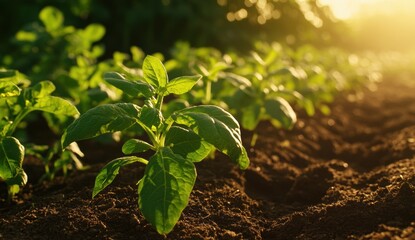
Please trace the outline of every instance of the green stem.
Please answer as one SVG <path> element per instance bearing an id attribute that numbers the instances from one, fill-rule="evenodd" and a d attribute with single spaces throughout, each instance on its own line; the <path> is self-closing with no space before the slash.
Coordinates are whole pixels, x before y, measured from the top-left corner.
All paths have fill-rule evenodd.
<path id="1" fill-rule="evenodd" d="M 250 146 L 253 147 L 255 146 L 258 138 L 258 134 L 255 132 L 254 132 L 251 139 Z"/>
<path id="2" fill-rule="evenodd" d="M 159 94 L 157 97 L 156 108 L 161 112 L 162 105 L 164 96 L 162 95 L 164 94 Z"/>
<path id="3" fill-rule="evenodd" d="M 210 104 L 211 100 L 211 95 L 212 81 L 208 80 L 206 82 L 206 87 L 205 100 L 205 104 Z"/>
<path id="4" fill-rule="evenodd" d="M 165 126 L 162 131 L 161 134 L 160 138 L 159 139 L 159 145 L 160 147 L 164 147 L 165 145 L 165 141 L 166 135 L 169 130 L 173 124 L 174 122 L 171 118 L 169 122 L 169 119 L 167 119 Z"/>
<path id="5" fill-rule="evenodd" d="M 8 136 L 12 135 L 17 127 L 18 125 L 23 119 L 23 118 L 31 111 L 27 109 L 23 109 L 23 111 L 19 113 L 16 117 L 7 133 Z"/>
<path id="6" fill-rule="evenodd" d="M 136 121 L 143 129 L 147 134 L 154 147 L 154 149 L 157 149 L 159 147 L 160 143 L 159 138 L 144 124 L 140 121 Z"/>

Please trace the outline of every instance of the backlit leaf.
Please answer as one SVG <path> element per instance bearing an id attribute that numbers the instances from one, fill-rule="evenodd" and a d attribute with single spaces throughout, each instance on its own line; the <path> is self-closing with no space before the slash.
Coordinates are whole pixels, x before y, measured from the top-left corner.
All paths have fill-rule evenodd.
<path id="1" fill-rule="evenodd" d="M 221 108 L 213 105 L 204 105 L 202 106 L 191 107 L 179 111 L 172 115 L 172 117 L 176 123 L 187 126 L 197 134 L 205 141 L 213 145 L 217 149 L 230 157 L 234 162 L 238 164 L 241 169 L 246 169 L 250 163 L 245 149 L 242 144 L 239 124 L 233 116 Z"/>
<path id="2" fill-rule="evenodd" d="M 30 99 L 35 98 L 41 98 L 50 95 L 55 89 L 55 88 L 54 84 L 50 81 L 42 81 L 31 87 L 25 92 L 26 98 L 30 100 Z"/>
<path id="3" fill-rule="evenodd" d="M 92 42 L 95 42 L 100 40 L 105 34 L 105 27 L 99 24 L 89 24 L 83 31 L 83 35 L 84 37 Z"/>
<path id="4" fill-rule="evenodd" d="M 256 128 L 260 120 L 261 107 L 260 105 L 256 103 L 253 103 L 249 105 L 242 109 L 243 114 L 242 115 L 241 125 L 246 129 L 252 131 Z"/>
<path id="5" fill-rule="evenodd" d="M 202 76 L 198 75 L 196 76 L 184 76 L 176 78 L 170 81 L 167 85 L 166 91 L 165 95 L 172 94 L 170 93 L 178 95 L 183 94 L 191 90 L 196 83 L 200 80 Z"/>
<path id="6" fill-rule="evenodd" d="M 285 99 L 278 97 L 274 98 L 276 99 L 269 99 L 264 102 L 264 104 L 267 114 L 272 118 L 276 120 L 280 123 L 283 128 L 289 129 L 296 123 L 297 119 L 296 115 L 294 111 L 290 105 Z"/>
<path id="7" fill-rule="evenodd" d="M 40 20 L 42 21 L 45 26 L 47 31 L 50 32 L 58 29 L 62 27 L 64 19 L 62 12 L 60 12 L 57 8 L 48 6 L 48 7 L 43 8 L 39 15 Z"/>
<path id="8" fill-rule="evenodd" d="M 144 59 L 142 69 L 143 67 L 143 73 L 145 81 L 156 88 L 162 88 L 166 87 L 168 80 L 168 78 L 166 70 L 164 66 L 160 60 L 153 56 L 149 55 Z"/>
<path id="9" fill-rule="evenodd" d="M 32 110 L 38 110 L 55 114 L 60 115 L 72 116 L 75 117 L 79 116 L 79 113 L 76 107 L 70 102 L 66 100 L 59 97 L 51 96 L 46 96 L 36 100 L 34 104 L 29 108 Z"/>
<path id="10" fill-rule="evenodd" d="M 125 93 L 133 97 L 137 97 L 141 95 L 147 98 L 149 98 L 154 95 L 154 91 L 152 87 L 146 83 L 142 82 L 134 81 L 130 81 L 124 78 L 121 74 L 114 72 L 104 73 L 104 80 L 111 84 L 112 85 L 121 90 Z"/>

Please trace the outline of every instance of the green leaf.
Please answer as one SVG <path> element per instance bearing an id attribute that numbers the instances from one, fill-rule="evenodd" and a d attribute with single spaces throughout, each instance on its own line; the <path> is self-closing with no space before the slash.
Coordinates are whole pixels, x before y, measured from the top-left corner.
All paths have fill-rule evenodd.
<path id="1" fill-rule="evenodd" d="M 201 161 L 208 156 L 212 149 L 212 145 L 202 140 L 200 136 L 189 130 L 178 126 L 173 126 L 166 135 L 165 146 L 169 147 L 173 152 L 180 155 L 186 159 L 193 162 L 197 162 Z"/>
<path id="2" fill-rule="evenodd" d="M 0 82 L 3 81 L 9 81 L 14 79 L 13 83 L 15 84 L 17 83 L 17 79 L 14 77 L 17 75 L 17 71 L 15 70 L 0 69 Z"/>
<path id="3" fill-rule="evenodd" d="M 231 114 L 219 107 L 211 105 L 204 105 L 202 106 L 191 107 L 179 111 L 172 115 L 172 117 L 176 123 L 187 126 L 197 134 L 205 141 L 213 145 L 217 149 L 230 157 L 234 162 L 238 164 L 241 169 L 246 169 L 250 163 L 245 149 L 242 144 L 239 124 Z"/>
<path id="4" fill-rule="evenodd" d="M 84 38 L 88 39 L 89 41 L 94 42 L 99 41 L 105 34 L 105 27 L 100 24 L 90 24 L 83 30 L 83 34 Z"/>
<path id="5" fill-rule="evenodd" d="M 150 129 L 153 127 L 159 127 L 162 121 L 162 117 L 163 118 L 161 113 L 158 109 L 145 106 L 141 109 L 141 111 L 139 116 L 139 120 L 146 126 Z"/>
<path id="6" fill-rule="evenodd" d="M 252 84 L 250 80 L 244 77 L 234 73 L 229 72 L 225 72 L 220 76 L 230 82 L 232 85 L 240 89 L 244 89 L 252 86 Z"/>
<path id="7" fill-rule="evenodd" d="M 0 118 L 0 137 L 3 137 L 7 135 L 8 131 L 10 131 L 11 128 L 13 124 L 13 121 L 8 120 L 3 118 Z"/>
<path id="8" fill-rule="evenodd" d="M 154 148 L 150 144 L 144 141 L 137 139 L 130 139 L 123 144 L 122 148 L 122 152 L 125 154 L 130 154 L 144 152 L 148 150 Z"/>
<path id="9" fill-rule="evenodd" d="M 176 78 L 172 80 L 167 84 L 166 91 L 164 95 L 173 94 L 180 95 L 185 93 L 191 90 L 193 87 L 202 77 L 201 75 L 196 75 L 198 76 L 184 76 Z"/>
<path id="10" fill-rule="evenodd" d="M 8 184 L 12 185 L 16 184 L 21 185 L 25 185 L 27 181 L 27 177 L 22 168 L 22 164 L 24 159 L 24 148 L 16 138 L 12 137 L 6 137 L 0 140 L 0 179 L 5 180 Z"/>
<path id="11" fill-rule="evenodd" d="M 161 88 L 165 88 L 167 84 L 168 80 L 168 78 L 166 70 L 164 66 L 160 60 L 153 56 L 149 55 L 144 59 L 142 69 L 143 67 L 143 73 L 145 81 L 151 85 L 158 89 Z"/>
<path id="12" fill-rule="evenodd" d="M 26 185 L 27 181 L 28 181 L 28 177 L 23 168 L 21 167 L 17 167 L 16 170 L 16 175 L 12 178 L 8 179 L 5 181 L 8 186 L 16 185 L 17 186 L 22 186 Z M 14 193 L 18 193 L 18 191 Z M 20 189 L 19 187 L 18 189 Z"/>
<path id="13" fill-rule="evenodd" d="M 320 104 L 318 107 L 321 113 L 322 113 L 326 116 L 330 115 L 331 111 L 329 106 L 325 104 Z"/>
<path id="14" fill-rule="evenodd" d="M 281 124 L 283 128 L 289 129 L 296 123 L 297 119 L 296 115 L 294 111 L 288 102 L 284 99 L 280 97 L 276 97 L 275 99 L 269 99 L 264 102 L 264 105 L 267 113 L 271 118 L 276 120 Z"/>
<path id="15" fill-rule="evenodd" d="M 21 90 L 17 85 L 11 84 L 2 84 L 0 81 L 0 98 L 5 98 L 19 96 L 21 91 Z"/>
<path id="16" fill-rule="evenodd" d="M 31 110 L 38 110 L 51 113 L 58 115 L 63 115 L 77 117 L 79 116 L 79 112 L 75 106 L 70 102 L 67 100 L 63 99 L 59 97 L 51 96 L 47 96 L 36 100 L 34 104 L 28 108 Z"/>
<path id="17" fill-rule="evenodd" d="M 159 234 L 168 234 L 173 228 L 179 219 L 182 212 L 188 203 L 189 197 L 196 179 L 196 171 L 193 163 L 174 153 L 169 148 L 163 148 L 154 155 L 150 160 L 147 166 L 143 177 L 139 183 L 138 191 L 139 197 L 138 203 L 140 210 L 144 216 L 156 229 Z"/>
<path id="18" fill-rule="evenodd" d="M 21 89 L 16 85 L 18 82 L 18 78 L 16 77 L 17 73 L 17 71 L 13 70 L 8 70 L 0 69 L 0 98 L 3 98 L 12 97 L 20 95 Z"/>
<path id="19" fill-rule="evenodd" d="M 100 192 L 113 182 L 113 181 L 118 174 L 121 167 L 137 162 L 141 162 L 147 164 L 148 161 L 142 158 L 137 157 L 133 156 L 129 156 L 127 157 L 123 157 L 115 159 L 111 161 L 105 166 L 103 167 L 96 177 L 92 195 L 92 199 L 93 198 Z"/>
<path id="20" fill-rule="evenodd" d="M 37 98 L 41 98 L 47 96 L 49 96 L 55 89 L 55 88 L 54 84 L 50 81 L 42 81 L 29 88 L 25 93 L 25 98 L 31 100 L 29 99 Z"/>
<path id="21" fill-rule="evenodd" d="M 45 26 L 47 31 L 51 32 L 58 29 L 62 27 L 64 19 L 64 17 L 62 13 L 56 8 L 49 6 L 42 9 L 39 15 L 40 20 L 42 21 Z"/>
<path id="22" fill-rule="evenodd" d="M 224 62 L 218 62 L 213 65 L 213 66 L 209 71 L 209 75 L 214 76 L 215 76 L 220 72 L 222 71 L 230 68 L 230 65 Z"/>
<path id="23" fill-rule="evenodd" d="M 242 113 L 243 111 L 241 123 L 242 127 L 248 130 L 253 131 L 257 126 L 260 120 L 261 107 L 260 105 L 256 103 L 252 103 L 244 108 L 242 108 Z"/>
<path id="24" fill-rule="evenodd" d="M 315 113 L 315 108 L 313 102 L 309 99 L 303 98 L 300 103 L 301 103 L 301 104 L 305 110 L 308 116 L 313 116 Z"/>
<path id="25" fill-rule="evenodd" d="M 62 137 L 62 144 L 63 148 L 67 146 L 72 142 L 95 137 L 107 133 L 120 131 L 128 128 L 135 124 L 141 108 L 131 103 L 117 103 L 115 104 L 106 104 L 90 109 L 69 125 Z"/>
<path id="26" fill-rule="evenodd" d="M 151 98 L 154 94 L 154 90 L 149 84 L 141 82 L 135 81 L 129 81 L 124 78 L 121 74 L 114 72 L 109 72 L 104 74 L 104 80 L 106 81 L 117 88 L 121 90 L 125 93 L 133 97 L 136 97 L 142 95 L 147 98 Z"/>

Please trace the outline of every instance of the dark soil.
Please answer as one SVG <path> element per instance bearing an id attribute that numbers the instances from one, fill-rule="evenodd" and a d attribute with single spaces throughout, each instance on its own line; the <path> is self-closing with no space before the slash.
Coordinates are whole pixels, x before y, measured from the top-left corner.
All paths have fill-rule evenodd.
<path id="1" fill-rule="evenodd" d="M 54 181 L 28 185 L 12 206 L 0 206 L 0 239 L 204 239 L 415 239 L 415 84 L 385 80 L 376 92 L 365 90 L 362 94 L 339 97 L 332 105 L 332 114 L 328 116 L 301 117 L 293 131 L 278 130 L 263 122 L 258 131 L 259 137 L 256 147 L 248 150 L 252 164 L 247 171 L 238 170 L 225 156 L 218 154 L 214 160 L 207 160 L 197 164 L 198 178 L 189 203 L 176 227 L 167 237 L 159 236 L 141 215 L 137 205 L 136 184 L 143 172 L 143 166 L 124 168 L 113 184 L 95 198 L 91 200 L 91 192 L 96 174 L 103 165 L 119 154 L 119 148 L 88 144 L 84 150 L 87 155 L 83 162 L 90 165 L 89 170 L 72 172 L 67 178 L 57 177 Z M 245 142 L 250 143 L 250 133 L 244 133 Z"/>

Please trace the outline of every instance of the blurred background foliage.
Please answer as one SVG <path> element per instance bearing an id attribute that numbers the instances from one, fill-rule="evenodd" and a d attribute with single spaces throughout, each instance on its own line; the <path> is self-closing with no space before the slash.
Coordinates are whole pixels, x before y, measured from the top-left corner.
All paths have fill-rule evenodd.
<path id="1" fill-rule="evenodd" d="M 162 52 L 168 56 L 168 52 L 178 40 L 189 42 L 193 47 L 206 46 L 212 46 L 221 50 L 228 50 L 249 51 L 252 47 L 254 41 L 263 40 L 284 42 L 293 46 L 312 43 L 317 46 L 339 43 L 347 28 L 340 22 L 336 22 L 331 16 L 328 7 L 322 6 L 315 0 L 206 0 L 202 1 L 190 0 L 126 0 L 122 1 L 100 0 L 74 0 L 70 1 L 60 0 L 52 0 L 10 1 L 0 0 L 0 27 L 2 28 L 0 54 L 12 51 L 15 45 L 10 44 L 15 34 L 22 28 L 28 28 L 38 20 L 38 15 L 41 9 L 46 6 L 54 6 L 63 12 L 65 25 L 71 25 L 82 29 L 92 23 L 102 24 L 107 30 L 102 42 L 106 49 L 106 56 L 111 56 L 114 51 L 120 51 L 127 52 L 132 45 L 140 46 L 146 53 Z"/>

